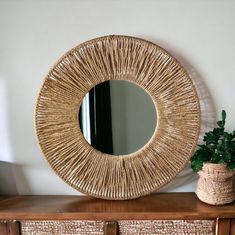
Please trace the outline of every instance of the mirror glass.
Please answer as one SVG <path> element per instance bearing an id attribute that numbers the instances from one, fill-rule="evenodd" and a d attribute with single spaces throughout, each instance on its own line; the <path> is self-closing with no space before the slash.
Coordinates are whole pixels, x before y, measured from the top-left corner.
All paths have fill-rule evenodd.
<path id="1" fill-rule="evenodd" d="M 82 132 L 85 138 L 93 147 L 102 152 L 114 155 L 124 155 L 132 153 L 143 147 L 150 139 L 154 132 L 157 121 L 157 113 L 153 102 L 150 96 L 140 87 L 127 81 L 119 80 L 113 80 L 111 81 L 104 82 L 94 87 L 84 98 L 79 111 L 79 121 Z"/>

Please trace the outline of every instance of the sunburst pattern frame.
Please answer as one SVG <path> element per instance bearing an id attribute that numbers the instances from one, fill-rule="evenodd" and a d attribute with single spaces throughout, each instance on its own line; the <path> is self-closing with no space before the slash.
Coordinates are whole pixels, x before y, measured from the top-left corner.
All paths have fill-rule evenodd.
<path id="1" fill-rule="evenodd" d="M 119 200 L 131 199 L 146 195 L 159 189 L 175 177 L 184 167 L 188 162 L 197 144 L 200 127 L 200 109 L 198 97 L 194 86 L 188 74 L 175 58 L 162 48 L 146 40 L 127 36 L 104 36 L 83 43 L 68 51 L 52 68 L 47 75 L 42 86 L 37 100 L 35 116 L 37 137 L 42 150 L 48 162 L 55 172 L 68 184 L 79 191 L 99 198 Z M 154 133 L 149 142 L 136 152 L 121 156 L 115 156 L 100 152 L 87 143 L 81 131 L 78 120 L 78 112 L 84 96 L 96 85 L 109 80 L 125 80 L 133 83 L 144 89 L 151 97 L 157 111 L 157 124 Z"/>

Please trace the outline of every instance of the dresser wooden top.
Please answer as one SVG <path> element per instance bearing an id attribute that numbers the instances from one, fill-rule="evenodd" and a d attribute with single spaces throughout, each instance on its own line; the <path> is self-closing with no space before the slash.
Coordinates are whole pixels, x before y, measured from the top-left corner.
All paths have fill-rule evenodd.
<path id="1" fill-rule="evenodd" d="M 235 218 L 235 203 L 222 206 L 211 206 L 199 201 L 194 193 L 160 193 L 132 200 L 120 201 L 111 201 L 84 196 L 0 196 L 0 220 L 9 220 L 13 219 L 18 220 L 32 219 L 75 220 L 136 220 L 175 219 L 214 219 L 218 217 L 223 218 Z"/>

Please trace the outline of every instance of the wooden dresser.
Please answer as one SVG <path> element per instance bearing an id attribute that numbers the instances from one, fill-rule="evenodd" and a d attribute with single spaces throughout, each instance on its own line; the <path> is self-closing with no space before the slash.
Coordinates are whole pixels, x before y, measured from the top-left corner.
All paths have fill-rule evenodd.
<path id="1" fill-rule="evenodd" d="M 175 234 L 182 235 L 187 234 L 208 235 L 212 234 L 225 235 L 235 235 L 235 203 L 223 206 L 211 206 L 199 201 L 194 193 L 161 193 L 133 200 L 123 201 L 110 201 L 83 196 L 0 196 L 0 235 L 47 235 L 51 234 L 56 235 L 73 235 L 77 234 L 86 235 L 99 235 L 104 234 L 115 235 L 120 234 L 127 235 L 131 234 L 138 235 L 153 235 L 158 234 L 162 235 Z"/>

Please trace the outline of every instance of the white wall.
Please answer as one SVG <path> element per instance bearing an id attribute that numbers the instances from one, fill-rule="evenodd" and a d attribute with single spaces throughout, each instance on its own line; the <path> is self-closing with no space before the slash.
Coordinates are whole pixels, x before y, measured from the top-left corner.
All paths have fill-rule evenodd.
<path id="1" fill-rule="evenodd" d="M 55 61 L 66 51 L 80 43 L 99 36 L 113 34 L 122 34 L 140 37 L 153 41 L 166 49 L 179 59 L 199 85 L 204 82 L 212 96 L 218 115 L 223 107 L 228 112 L 228 126 L 230 130 L 235 128 L 235 108 L 234 104 L 235 98 L 235 67 L 234 63 L 235 47 L 235 1 L 229 0 L 123 0 L 39 0 L 0 0 L 0 90 L 5 98 L 0 100 L 0 139 L 5 139 L 0 144 L 0 160 L 8 161 L 14 163 L 14 174 L 17 189 L 20 194 L 78 194 L 75 190 L 64 183 L 50 168 L 44 158 L 36 141 L 34 127 L 34 113 L 35 101 L 43 78 Z M 188 169 L 179 180 L 165 190 L 172 191 L 194 191 L 195 185 L 195 176 Z M 205 100 L 211 97 L 205 88 L 201 94 Z M 205 107 L 209 107 L 205 101 Z"/>

